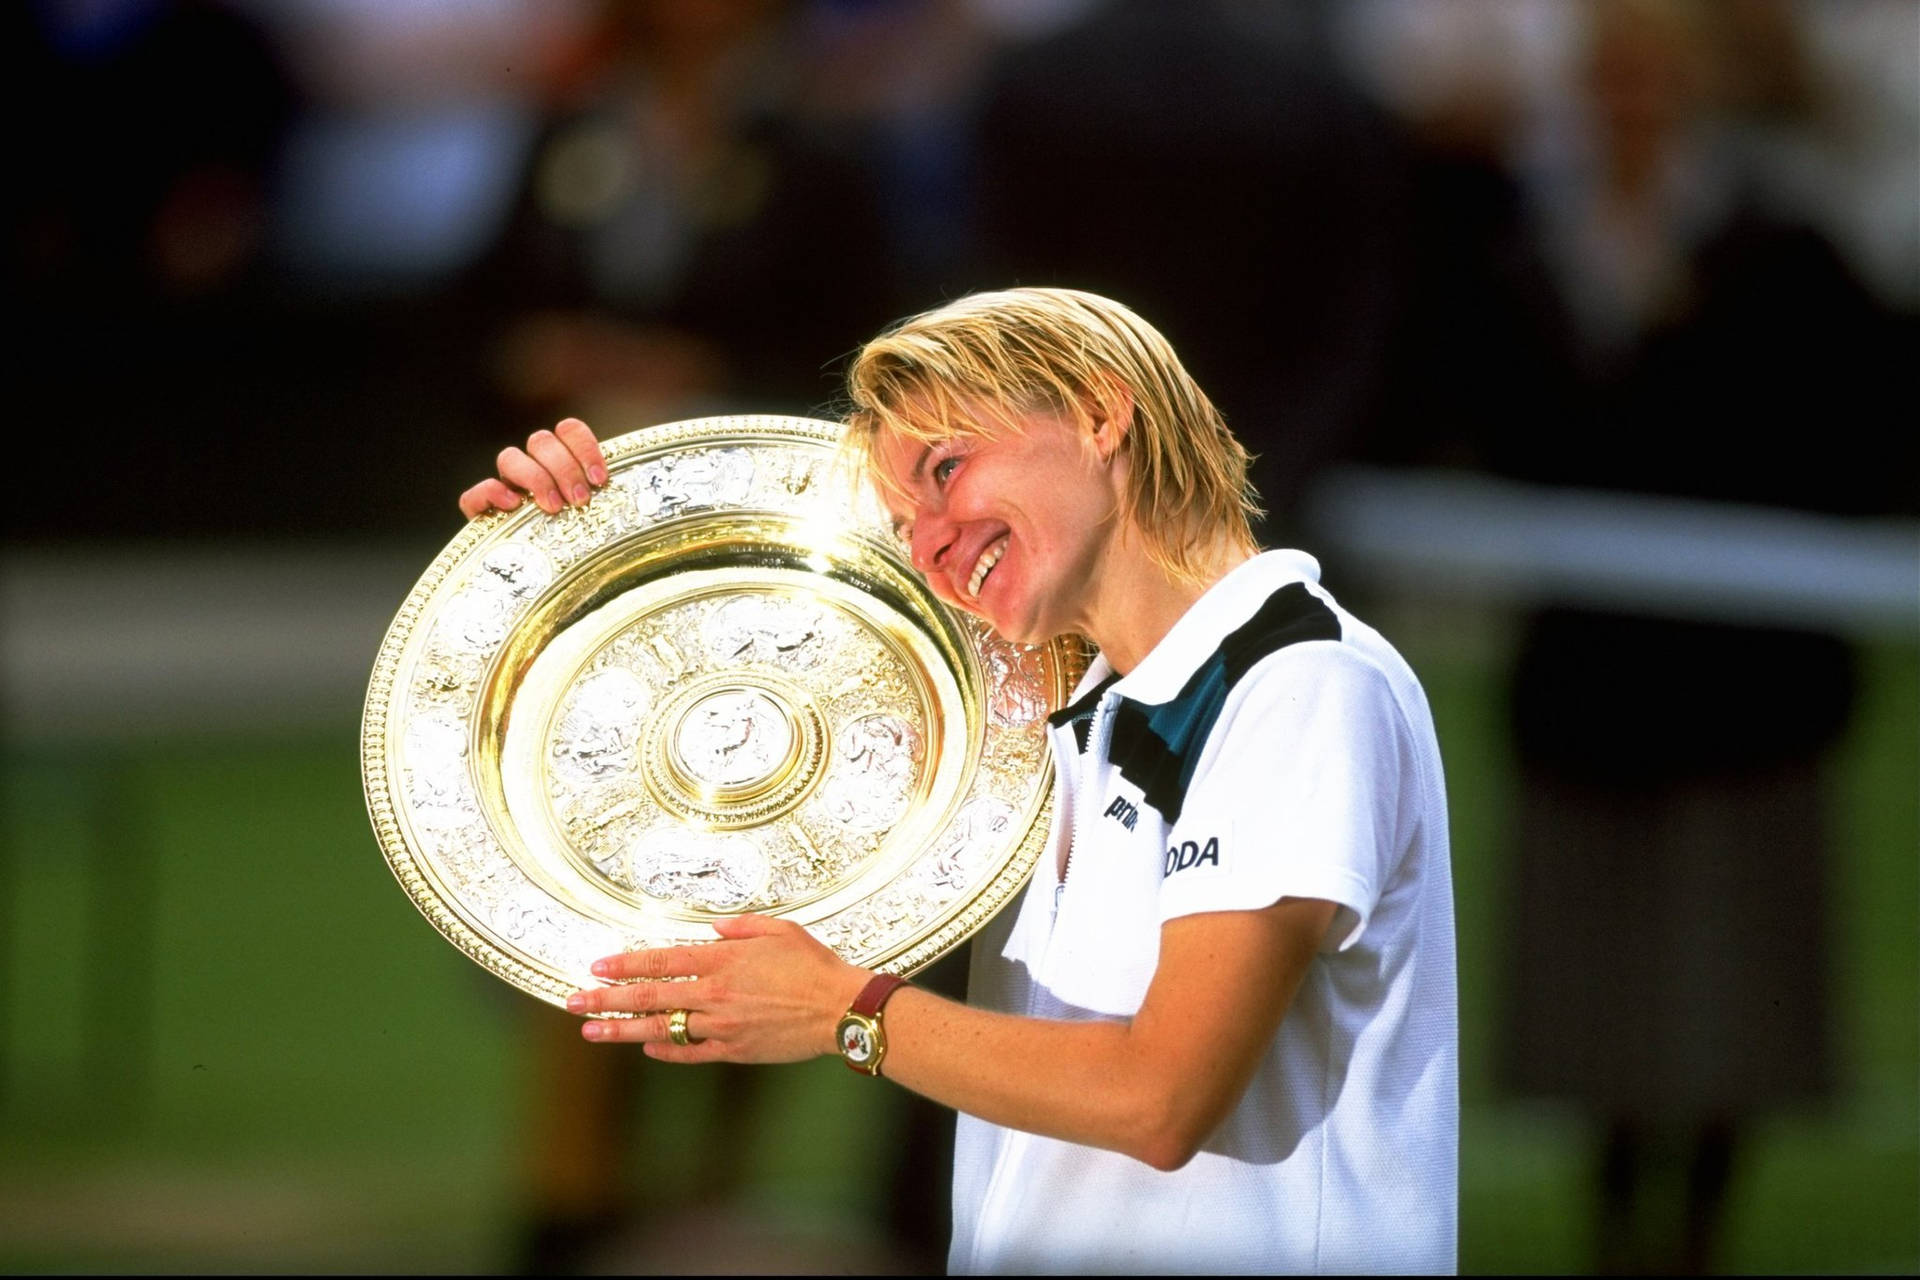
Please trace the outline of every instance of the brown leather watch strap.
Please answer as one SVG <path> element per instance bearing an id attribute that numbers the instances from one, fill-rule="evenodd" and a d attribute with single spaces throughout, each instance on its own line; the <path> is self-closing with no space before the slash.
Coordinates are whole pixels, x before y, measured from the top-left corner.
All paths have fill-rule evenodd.
<path id="1" fill-rule="evenodd" d="M 868 1017 L 876 1017 L 884 1004 L 898 988 L 906 984 L 906 978 L 891 974 L 877 974 L 864 986 L 848 1011 Z"/>

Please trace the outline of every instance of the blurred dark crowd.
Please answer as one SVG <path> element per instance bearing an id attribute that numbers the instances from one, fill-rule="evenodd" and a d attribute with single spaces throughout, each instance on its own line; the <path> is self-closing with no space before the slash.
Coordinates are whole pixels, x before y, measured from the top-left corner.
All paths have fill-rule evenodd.
<path id="1" fill-rule="evenodd" d="M 21 317 L 11 380 L 19 429 L 69 460 L 63 482 L 21 486 L 7 518 L 24 537 L 374 534 L 447 530 L 455 494 L 508 442 L 571 412 L 606 433 L 712 411 L 832 412 L 844 358 L 888 322 L 976 288 L 1062 283 L 1118 296 L 1162 327 L 1255 451 L 1276 538 L 1317 469 L 1336 460 L 1462 463 L 1520 476 L 1856 511 L 1912 507 L 1913 447 L 1888 413 L 1896 350 L 1911 350 L 1920 266 L 1915 226 L 1916 56 L 1904 1 L 1559 4 L 1433 0 L 1155 3 L 1101 0 L 39 0 L 7 9 L 16 162 L 5 262 Z"/>
<path id="2" fill-rule="evenodd" d="M 1851 516 L 1920 511 L 1909 367 L 1920 335 L 1920 5 L 1898 0 L 353 0 L 33 0 L 4 10 L 16 173 L 6 200 L 6 270 L 18 317 L 9 382 L 17 438 L 37 445 L 6 509 L 14 540 L 309 540 L 450 535 L 458 491 L 491 471 L 496 450 L 571 414 L 609 435 L 676 418 L 743 410 L 832 415 L 846 358 L 887 323 L 979 288 L 1064 284 L 1118 297 L 1161 327 L 1255 454 L 1270 543 L 1293 539 L 1309 486 L 1334 463 L 1477 469 L 1511 480 Z M 1581 1099 L 1595 1120 L 1602 1270 L 1705 1270 L 1746 1118 L 1829 1090 L 1822 759 L 1852 705 L 1852 657 L 1840 636 L 1567 604 L 1525 618 L 1510 689 L 1523 802 L 1502 1082 L 1516 1093 Z M 1687 1205 L 1685 1238 L 1631 1253 L 1633 1188 L 1660 1162 L 1679 1167 Z M 553 1240 L 619 1208 L 563 1186 L 619 1159 L 604 1133 L 555 1164 Z M 898 1233 L 938 1251 L 938 1205 L 902 1202 Z"/>

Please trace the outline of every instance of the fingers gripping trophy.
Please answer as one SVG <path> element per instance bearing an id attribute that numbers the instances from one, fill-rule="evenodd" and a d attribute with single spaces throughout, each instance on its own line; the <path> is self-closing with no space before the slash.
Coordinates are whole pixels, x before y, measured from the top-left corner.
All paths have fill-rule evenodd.
<path id="1" fill-rule="evenodd" d="M 961 1111 L 953 1269 L 1445 1270 L 1453 1267 L 1454 1008 L 1444 794 L 1424 696 L 1395 652 L 1323 591 L 1311 556 L 1256 548 L 1247 455 L 1159 333 L 1120 303 L 1069 289 L 976 294 L 902 323 L 865 346 L 851 368 L 846 422 L 743 415 L 660 425 L 603 440 L 576 418 L 534 435 L 459 499 L 468 524 L 430 565 L 398 613 L 376 660 L 362 734 L 369 811 L 390 866 L 420 911 L 465 954 L 523 990 L 582 1016 L 584 1038 L 672 1063 L 791 1061 L 829 1054 Z M 968 1003 L 946 1001 L 907 982 L 914 972 L 977 933 Z M 1389 1170 L 1324 1144 L 1377 1148 L 1389 1117 L 1399 1158 Z M 1298 1205 L 1297 1218 L 1244 1210 Z"/>

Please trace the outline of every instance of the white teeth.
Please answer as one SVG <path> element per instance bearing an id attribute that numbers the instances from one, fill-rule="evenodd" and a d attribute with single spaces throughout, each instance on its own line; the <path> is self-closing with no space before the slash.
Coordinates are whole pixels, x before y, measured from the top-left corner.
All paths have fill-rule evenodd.
<path id="1" fill-rule="evenodd" d="M 967 586 L 967 593 L 969 597 L 977 599 L 985 579 L 988 574 L 1004 555 L 1008 539 L 1004 536 L 985 549 L 973 567 Z"/>

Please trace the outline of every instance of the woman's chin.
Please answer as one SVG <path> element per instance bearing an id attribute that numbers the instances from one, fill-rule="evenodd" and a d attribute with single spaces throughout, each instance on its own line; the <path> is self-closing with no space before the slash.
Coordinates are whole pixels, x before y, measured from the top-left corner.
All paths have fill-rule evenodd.
<path id="1" fill-rule="evenodd" d="M 989 577 L 979 596 L 963 603 L 961 608 L 989 625 L 1001 639 L 1014 643 L 1035 645 L 1044 643 L 1053 638 L 1053 633 L 1045 631 L 1038 619 L 1029 616 L 1011 599 L 1010 584 L 997 584 Z"/>
<path id="2" fill-rule="evenodd" d="M 1000 638 L 1012 643 L 1030 645 L 1040 645 L 1053 638 L 1051 634 L 1046 634 L 1030 620 L 1012 619 L 984 612 L 977 613 L 994 631 Z"/>

